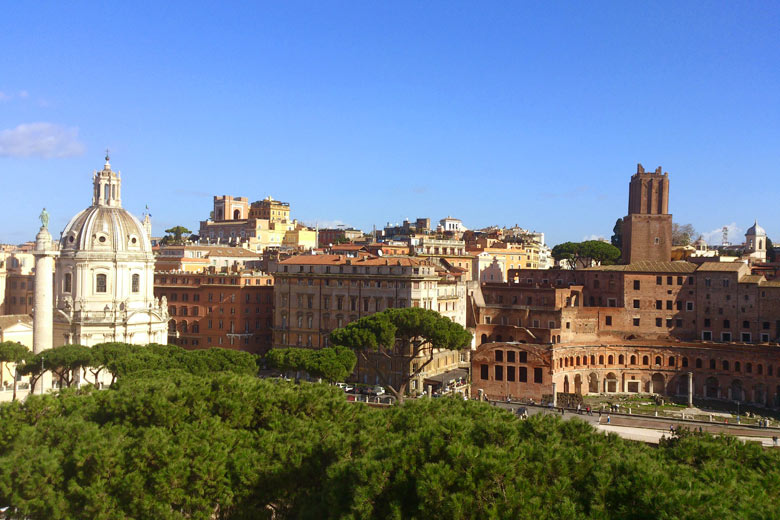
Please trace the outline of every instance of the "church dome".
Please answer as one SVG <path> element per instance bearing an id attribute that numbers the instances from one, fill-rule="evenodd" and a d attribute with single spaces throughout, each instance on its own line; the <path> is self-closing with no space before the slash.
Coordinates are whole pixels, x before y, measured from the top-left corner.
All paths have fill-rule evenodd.
<path id="1" fill-rule="evenodd" d="M 134 252 L 151 253 L 152 247 L 143 226 L 139 220 L 123 208 L 115 208 L 103 206 L 92 206 L 75 215 L 64 229 L 60 242 L 60 250 L 64 252 L 71 250 L 80 251 L 111 252 Z"/>
<path id="2" fill-rule="evenodd" d="M 105 164 L 102 171 L 93 173 L 93 204 L 73 217 L 67 225 L 60 238 L 60 250 L 65 254 L 83 251 L 113 253 L 122 252 L 152 254 L 152 246 L 143 224 L 133 215 L 121 207 L 121 180 L 119 172 L 112 172 L 107 155 Z"/>
<path id="3" fill-rule="evenodd" d="M 762 227 L 757 224 L 757 220 L 756 220 L 753 226 L 752 226 L 747 230 L 746 235 L 761 236 L 766 236 L 766 232 L 765 231 Z"/>

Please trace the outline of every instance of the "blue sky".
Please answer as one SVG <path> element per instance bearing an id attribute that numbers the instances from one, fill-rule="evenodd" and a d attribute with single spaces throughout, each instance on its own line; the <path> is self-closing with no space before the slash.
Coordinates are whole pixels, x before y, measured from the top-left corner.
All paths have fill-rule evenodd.
<path id="1" fill-rule="evenodd" d="M 777 173 L 780 162 L 780 2 L 299 2 L 246 2 L 15 2 L 4 4 L 0 31 L 0 243 L 33 239 L 41 206 L 49 209 L 53 230 L 61 231 L 69 217 L 90 204 L 92 170 L 101 168 L 105 147 L 111 147 L 113 168 L 123 171 L 123 205 L 138 215 L 148 203 L 156 233 L 179 223 L 195 230 L 211 209 L 211 195 L 228 194 L 258 200 L 268 195 L 291 203 L 293 216 L 306 222 L 341 223 L 368 230 L 408 218 L 458 216 L 468 228 L 514 224 L 546 232 L 548 244 L 611 233 L 616 218 L 626 214 L 628 182 L 639 161 L 650 171 L 660 165 L 671 174 L 670 207 L 676 221 L 693 224 L 702 233 L 733 225 L 735 242 L 756 217 L 772 238 L 780 232 Z"/>

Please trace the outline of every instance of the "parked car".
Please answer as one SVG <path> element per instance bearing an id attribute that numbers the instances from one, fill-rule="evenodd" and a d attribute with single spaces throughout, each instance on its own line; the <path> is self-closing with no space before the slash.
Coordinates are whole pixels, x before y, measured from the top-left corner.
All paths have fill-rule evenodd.
<path id="1" fill-rule="evenodd" d="M 515 412 L 519 417 L 524 419 L 528 417 L 528 412 L 526 407 L 518 407 L 515 411 Z"/>
<path id="2" fill-rule="evenodd" d="M 345 392 L 351 392 L 355 389 L 354 388 L 353 386 L 347 383 L 340 382 L 335 384 L 336 386 L 340 388 Z"/>

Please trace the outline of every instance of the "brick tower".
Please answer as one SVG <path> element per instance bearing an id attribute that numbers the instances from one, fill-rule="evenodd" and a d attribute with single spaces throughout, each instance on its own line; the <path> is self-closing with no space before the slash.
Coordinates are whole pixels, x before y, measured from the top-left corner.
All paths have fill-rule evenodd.
<path id="1" fill-rule="evenodd" d="M 642 261 L 670 261 L 672 241 L 672 215 L 668 213 L 669 180 L 668 173 L 662 173 L 662 168 L 658 167 L 654 172 L 646 173 L 642 165 L 637 164 L 637 173 L 632 176 L 629 187 L 628 215 L 623 219 L 622 230 L 622 241 L 623 263 L 631 263 Z"/>

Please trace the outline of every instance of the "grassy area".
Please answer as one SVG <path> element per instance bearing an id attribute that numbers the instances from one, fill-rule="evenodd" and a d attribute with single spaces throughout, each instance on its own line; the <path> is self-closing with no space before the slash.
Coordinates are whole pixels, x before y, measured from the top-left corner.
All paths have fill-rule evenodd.
<path id="1" fill-rule="evenodd" d="M 645 394 L 641 395 L 593 395 L 583 396 L 584 406 L 589 406 L 596 411 L 600 409 L 610 410 L 613 405 L 619 405 L 619 412 L 640 415 L 662 416 L 673 418 L 682 418 L 683 410 L 688 408 L 687 404 L 670 401 L 667 399 Z M 704 421 L 738 423 L 748 425 L 758 425 L 761 420 L 768 420 L 770 426 L 778 426 L 778 417 L 776 412 L 761 408 L 739 405 L 739 420 L 737 416 L 737 408 L 735 403 L 714 401 L 704 401 L 694 400 L 694 408 L 698 408 L 699 412 L 694 414 L 685 413 L 685 418 Z"/>

